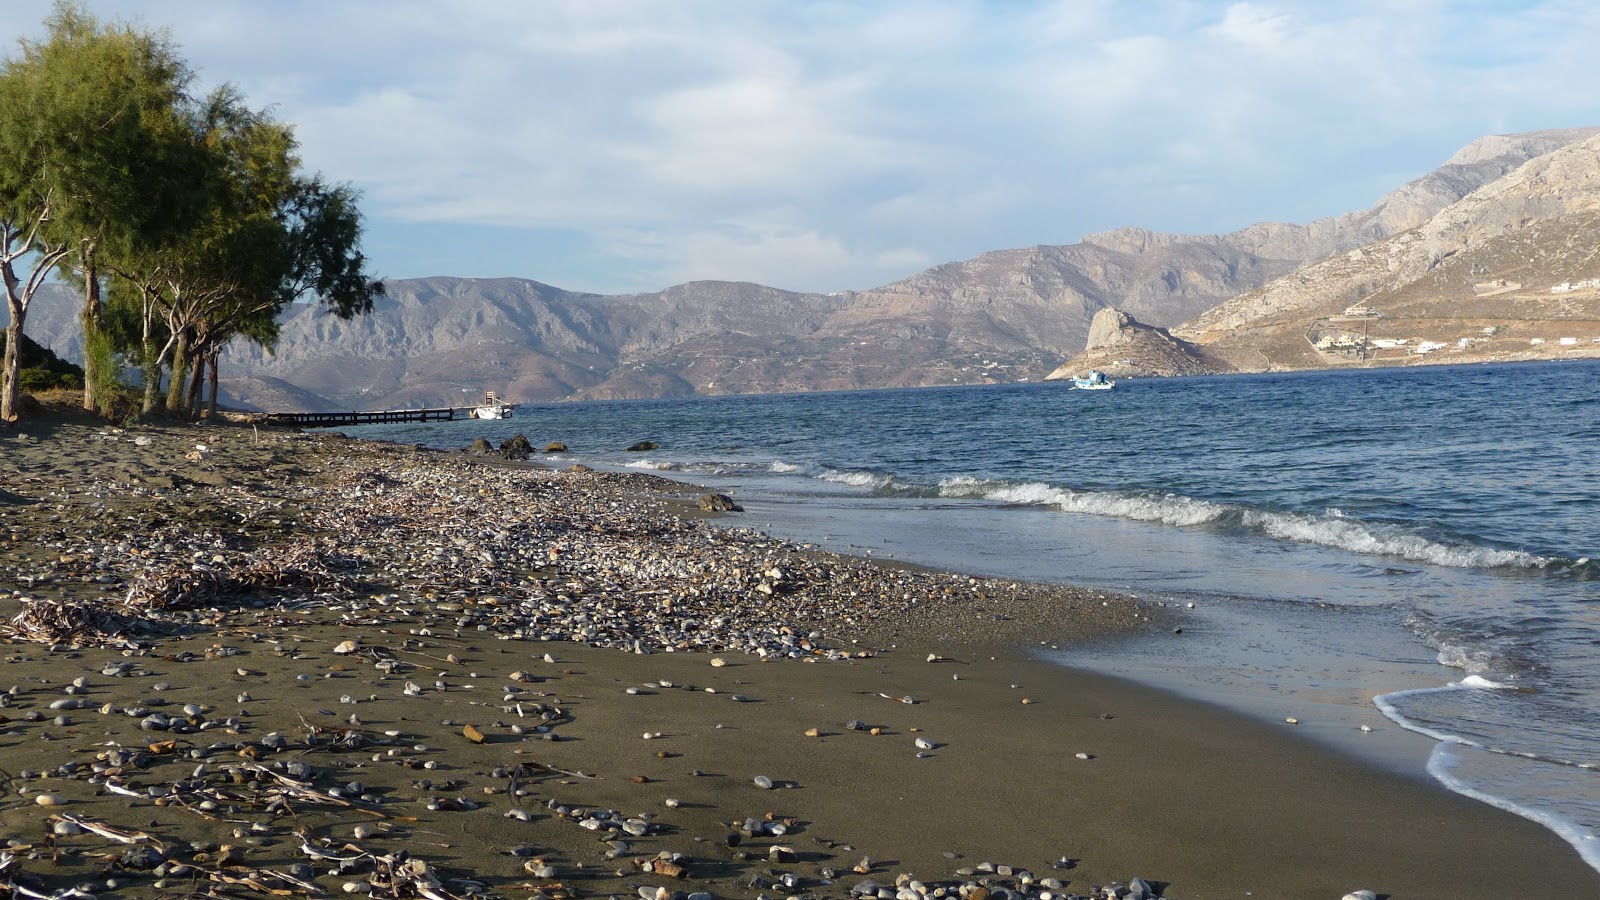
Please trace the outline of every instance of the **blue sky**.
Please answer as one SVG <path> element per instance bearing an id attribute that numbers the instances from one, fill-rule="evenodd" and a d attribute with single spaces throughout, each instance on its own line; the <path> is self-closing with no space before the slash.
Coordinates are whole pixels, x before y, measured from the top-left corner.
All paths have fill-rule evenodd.
<path id="1" fill-rule="evenodd" d="M 1167 0 L 828 2 L 729 0 L 272 0 L 97 0 L 94 14 L 168 29 L 206 85 L 229 80 L 296 127 L 306 166 L 359 187 L 368 219 L 366 248 L 380 276 L 522 276 L 569 289 L 610 293 L 646 291 L 693 279 L 745 280 L 796 290 L 864 289 L 992 249 L 1074 242 L 1086 233 L 1125 225 L 1214 234 L 1266 219 L 1300 222 L 1364 207 L 1483 134 L 1600 124 L 1600 5 L 1587 0 L 1326 2 Z M 0 40 L 39 35 L 49 0 L 7 0 Z"/>

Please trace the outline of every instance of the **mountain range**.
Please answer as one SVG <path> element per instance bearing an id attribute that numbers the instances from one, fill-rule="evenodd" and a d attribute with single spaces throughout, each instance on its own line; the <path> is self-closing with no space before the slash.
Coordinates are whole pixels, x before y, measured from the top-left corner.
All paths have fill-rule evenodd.
<path id="1" fill-rule="evenodd" d="M 1087 235 L 1078 244 L 995 251 L 935 267 L 883 287 L 832 294 L 798 293 L 749 283 L 693 282 L 642 295 L 576 293 L 525 279 L 394 279 L 372 314 L 345 322 L 307 304 L 288 310 L 274 351 L 236 344 L 222 358 L 225 401 L 248 408 L 302 410 L 457 405 L 489 388 L 516 402 L 894 387 L 1041 379 L 1085 348 L 1095 314 L 1114 309 L 1124 319 L 1106 320 L 1096 360 L 1126 375 L 1316 367 L 1381 361 L 1373 328 L 1413 342 L 1505 335 L 1495 352 L 1529 354 L 1578 352 L 1561 341 L 1587 321 L 1595 306 L 1585 288 L 1551 294 L 1556 285 L 1599 276 L 1600 128 L 1489 136 L 1464 147 L 1438 168 L 1394 190 L 1366 209 L 1301 225 L 1265 222 L 1223 235 L 1174 235 L 1131 227 Z M 28 333 L 70 359 L 80 356 L 72 292 L 57 286 L 30 311 Z M 1454 350 L 1491 352 L 1480 341 Z M 1343 315 L 1353 305 L 1368 308 L 1359 318 Z M 1140 362 L 1141 346 L 1160 356 Z"/>

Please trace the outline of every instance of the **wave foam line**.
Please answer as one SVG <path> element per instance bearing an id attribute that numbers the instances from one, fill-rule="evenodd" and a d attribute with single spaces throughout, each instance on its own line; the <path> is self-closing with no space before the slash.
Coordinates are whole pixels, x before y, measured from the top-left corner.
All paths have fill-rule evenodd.
<path id="1" fill-rule="evenodd" d="M 1417 723 L 1399 711 L 1393 700 L 1407 696 L 1458 690 L 1495 690 L 1512 689 L 1511 685 L 1501 684 L 1477 675 L 1469 675 L 1461 680 L 1441 687 L 1404 690 L 1375 696 L 1372 702 L 1385 717 L 1403 729 L 1435 739 L 1439 742 L 1430 754 L 1425 770 L 1449 790 L 1525 818 L 1550 830 L 1573 846 L 1585 863 L 1600 873 L 1600 836 L 1590 829 L 1557 814 L 1527 807 L 1475 788 L 1453 774 L 1454 765 L 1459 758 L 1455 751 L 1462 747 L 1545 763 L 1584 769 L 1589 767 L 1572 761 L 1504 750 Z"/>
<path id="2" fill-rule="evenodd" d="M 1452 791 L 1530 820 L 1552 831 L 1572 846 L 1587 865 L 1600 873 L 1600 837 L 1594 831 L 1560 815 L 1527 807 L 1477 789 L 1455 777 L 1451 770 L 1459 757 L 1453 752 L 1457 747 L 1473 745 L 1461 741 L 1447 740 L 1437 745 L 1430 755 L 1426 768 L 1429 774 Z"/>
<path id="3" fill-rule="evenodd" d="M 1429 737 L 1441 742 L 1471 747 L 1482 751 L 1549 764 L 1587 770 L 1591 767 L 1575 760 L 1495 747 L 1487 744 L 1420 724 L 1401 713 L 1393 702 L 1395 698 L 1461 690 L 1515 690 L 1515 686 L 1496 682 L 1478 675 L 1469 675 L 1461 680 L 1440 687 L 1403 690 L 1375 696 L 1372 701 L 1382 714 L 1401 728 Z"/>
<path id="4" fill-rule="evenodd" d="M 841 470 L 814 464 L 795 464 L 776 459 L 767 469 L 774 474 L 798 475 L 828 482 L 866 488 L 876 491 L 886 491 L 905 487 L 892 476 L 868 471 L 850 470 Z"/>
<path id="5" fill-rule="evenodd" d="M 983 499 L 1016 504 L 1046 506 L 1065 511 L 1185 527 L 1212 524 L 1232 524 L 1280 540 L 1331 547 L 1361 554 L 1396 556 L 1415 561 L 1456 568 L 1543 568 L 1550 560 L 1526 552 L 1440 543 L 1396 526 L 1373 525 L 1349 518 L 1337 510 L 1318 516 L 1249 509 L 1175 494 L 1143 494 L 1116 492 L 1078 491 L 1037 482 L 1016 483 L 959 476 L 940 481 L 940 497 Z"/>
<path id="6" fill-rule="evenodd" d="M 1218 521 L 1228 514 L 1229 508 L 1223 505 L 1173 494 L 1161 495 L 1141 495 L 1110 492 L 1081 492 L 1036 482 L 1017 484 L 959 476 L 940 481 L 940 496 L 954 498 L 984 499 L 1023 505 L 1053 506 L 1059 510 L 1178 526 L 1194 526 Z"/>
<path id="7" fill-rule="evenodd" d="M 627 463 L 624 468 L 658 471 L 678 471 L 685 467 L 677 463 L 664 461 L 645 459 L 639 459 Z"/>

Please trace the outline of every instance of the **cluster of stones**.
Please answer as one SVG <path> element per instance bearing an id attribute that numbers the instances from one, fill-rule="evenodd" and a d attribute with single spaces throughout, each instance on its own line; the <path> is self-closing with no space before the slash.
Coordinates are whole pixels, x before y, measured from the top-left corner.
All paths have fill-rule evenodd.
<path id="1" fill-rule="evenodd" d="M 277 497 L 233 492 L 217 499 L 244 525 L 282 516 L 286 506 L 298 508 L 306 534 L 294 542 L 251 544 L 238 530 L 166 522 L 144 533 L 105 534 L 88 521 L 48 544 L 49 558 L 29 572 L 28 584 L 52 587 L 50 598 L 18 593 L 24 611 L 11 621 L 10 636 L 55 643 L 127 643 L 147 633 L 218 624 L 230 603 L 285 609 L 336 603 L 356 621 L 375 623 L 418 615 L 455 629 L 475 629 L 503 639 L 570 641 L 637 652 L 743 652 L 765 657 L 841 658 L 860 651 L 827 643 L 809 623 L 827 623 L 831 632 L 856 632 L 924 605 L 1026 591 L 1016 583 L 892 569 L 859 560 L 816 553 L 749 529 L 719 527 L 664 512 L 661 495 L 683 487 L 645 475 L 482 467 L 463 479 L 461 464 L 418 452 L 393 450 L 334 461 L 335 485 L 280 485 Z"/>

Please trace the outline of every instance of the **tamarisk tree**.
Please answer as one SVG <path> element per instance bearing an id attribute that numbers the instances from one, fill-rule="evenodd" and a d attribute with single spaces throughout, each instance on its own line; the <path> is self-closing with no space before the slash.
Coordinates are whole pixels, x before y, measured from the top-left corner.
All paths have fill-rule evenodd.
<path id="1" fill-rule="evenodd" d="M 170 373 L 164 404 L 169 411 L 197 413 L 203 374 L 210 370 L 215 403 L 215 363 L 224 345 L 237 335 L 269 346 L 277 337 L 277 317 L 291 302 L 310 293 L 343 319 L 370 311 L 374 298 L 382 294 L 382 283 L 368 278 L 359 244 L 362 223 L 353 189 L 301 173 L 292 128 L 248 107 L 235 89 L 225 85 L 197 104 L 190 116 L 195 139 L 208 155 L 204 213 L 174 242 L 129 255 L 111 265 L 117 276 L 139 290 L 144 308 L 145 409 L 154 409 L 160 401 L 163 373 Z"/>
<path id="2" fill-rule="evenodd" d="M 6 355 L 0 373 L 0 420 L 14 420 L 18 370 L 15 352 L 31 300 L 54 268 L 67 266 L 81 273 L 86 299 L 82 318 L 88 340 L 97 328 L 100 303 L 98 261 L 103 255 L 131 252 L 134 247 L 162 242 L 184 223 L 197 198 L 195 177 L 200 159 L 179 115 L 181 97 L 192 76 L 165 37 L 122 24 L 103 25 L 87 14 L 80 3 L 60 2 L 46 21 L 47 35 L 42 41 L 22 41 L 18 55 L 0 63 L 0 271 L 10 315 Z M 94 407 L 95 372 L 87 372 L 85 406 Z"/>

